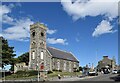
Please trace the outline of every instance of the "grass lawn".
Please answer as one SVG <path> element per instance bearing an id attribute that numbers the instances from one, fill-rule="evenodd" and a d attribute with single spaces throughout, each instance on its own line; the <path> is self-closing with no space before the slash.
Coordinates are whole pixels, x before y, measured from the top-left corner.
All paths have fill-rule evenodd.
<path id="1" fill-rule="evenodd" d="M 26 75 L 23 71 L 22 73 L 24 74 L 16 73 L 18 74 L 13 74 L 5 77 L 6 80 L 21 80 L 32 79 L 36 79 L 37 77 L 37 75 L 33 75 L 29 76 L 28 73 Z M 61 76 L 61 77 L 68 76 L 74 76 L 81 75 L 81 73 L 79 72 L 62 72 L 54 71 L 53 73 L 47 74 L 47 76 L 48 78 L 57 77 L 59 73 Z M 4 79 L 3 77 L 2 79 Z"/>
<path id="2" fill-rule="evenodd" d="M 57 77 L 59 73 L 62 77 L 65 76 L 74 76 L 81 75 L 81 73 L 79 72 L 58 72 L 56 71 L 50 74 L 48 74 L 48 77 Z"/>

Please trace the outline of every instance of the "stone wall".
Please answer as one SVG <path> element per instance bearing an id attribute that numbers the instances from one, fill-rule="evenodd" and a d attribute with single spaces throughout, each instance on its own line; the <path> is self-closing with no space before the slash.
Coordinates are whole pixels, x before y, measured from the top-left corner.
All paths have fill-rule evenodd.
<path id="1" fill-rule="evenodd" d="M 14 73 L 16 73 L 18 71 L 23 71 L 28 70 L 28 66 L 23 62 L 24 63 L 18 63 L 14 65 Z"/>
<path id="2" fill-rule="evenodd" d="M 72 61 L 68 60 L 60 59 L 56 58 L 52 58 L 52 70 L 61 70 L 63 72 L 73 72 L 74 70 L 79 68 L 79 63 L 77 62 Z"/>

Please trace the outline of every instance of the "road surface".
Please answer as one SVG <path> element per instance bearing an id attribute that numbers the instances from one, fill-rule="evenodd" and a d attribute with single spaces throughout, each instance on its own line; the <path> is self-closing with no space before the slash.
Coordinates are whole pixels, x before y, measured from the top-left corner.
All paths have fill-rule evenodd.
<path id="1" fill-rule="evenodd" d="M 82 79 L 79 80 L 81 81 L 118 81 L 119 80 L 120 82 L 120 76 L 119 76 L 116 74 L 103 74 L 92 78 Z"/>

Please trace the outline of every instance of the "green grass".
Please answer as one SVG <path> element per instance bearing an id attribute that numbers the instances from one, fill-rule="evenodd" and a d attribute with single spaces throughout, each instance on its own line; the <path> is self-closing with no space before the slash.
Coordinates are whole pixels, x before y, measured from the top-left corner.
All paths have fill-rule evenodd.
<path id="1" fill-rule="evenodd" d="M 65 76 L 74 76 L 81 75 L 81 73 L 79 72 L 54 72 L 50 74 L 48 74 L 48 77 L 54 77 L 58 76 L 59 73 L 62 77 Z"/>
<path id="2" fill-rule="evenodd" d="M 21 71 L 23 73 L 18 72 L 20 73 L 13 74 L 5 77 L 6 80 L 20 80 L 33 79 L 37 78 L 37 75 L 32 74 L 31 75 L 29 70 L 29 72 L 25 72 Z M 66 76 L 74 76 L 81 75 L 81 73 L 79 72 L 62 72 L 54 71 L 53 73 L 47 74 L 48 78 L 57 77 L 59 73 L 61 76 L 61 77 Z M 29 74 L 28 75 L 28 73 L 29 73 Z M 2 77 L 2 79 L 3 79 L 3 78 Z"/>

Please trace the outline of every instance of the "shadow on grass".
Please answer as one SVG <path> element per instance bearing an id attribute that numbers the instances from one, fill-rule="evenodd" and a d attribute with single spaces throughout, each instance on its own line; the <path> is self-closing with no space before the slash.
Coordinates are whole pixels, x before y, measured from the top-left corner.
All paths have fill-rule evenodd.
<path id="1" fill-rule="evenodd" d="M 109 78 L 117 82 L 120 82 L 120 75 L 118 75 L 114 77 L 111 77 Z"/>

